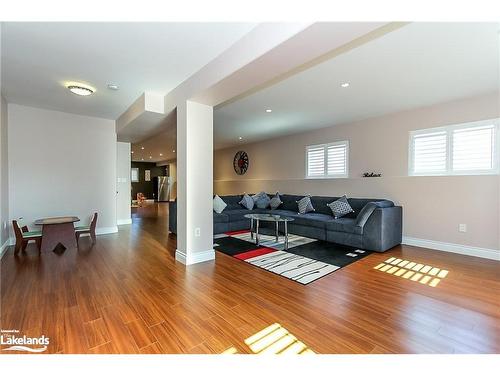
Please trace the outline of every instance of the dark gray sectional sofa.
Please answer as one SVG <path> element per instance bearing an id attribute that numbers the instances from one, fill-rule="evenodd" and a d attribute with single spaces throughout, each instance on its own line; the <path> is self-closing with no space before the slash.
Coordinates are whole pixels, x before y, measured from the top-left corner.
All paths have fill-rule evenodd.
<path id="1" fill-rule="evenodd" d="M 282 215 L 294 218 L 288 225 L 289 233 L 355 247 L 367 250 L 382 252 L 402 243 L 402 207 L 394 205 L 392 201 L 381 199 L 347 198 L 354 212 L 338 219 L 334 218 L 330 209 L 327 205 L 340 197 L 311 196 L 311 201 L 316 211 L 299 215 L 297 202 L 304 196 L 282 194 L 280 198 L 284 203 L 275 210 L 254 208 L 253 210 L 247 210 L 239 204 L 242 195 L 221 196 L 227 206 L 221 214 L 213 212 L 214 224 L 214 234 L 246 229 L 250 229 L 250 220 L 243 217 L 249 213 L 270 213 Z M 170 202 L 169 221 L 169 230 L 176 234 L 176 220 L 177 206 L 176 202 Z M 268 194 L 271 199 L 275 194 Z"/>

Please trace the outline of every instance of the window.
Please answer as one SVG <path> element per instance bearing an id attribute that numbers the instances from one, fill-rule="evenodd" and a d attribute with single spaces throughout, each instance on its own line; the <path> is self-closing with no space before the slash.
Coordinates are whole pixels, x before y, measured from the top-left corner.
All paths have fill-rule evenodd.
<path id="1" fill-rule="evenodd" d="M 349 148 L 348 141 L 341 141 L 325 144 L 306 146 L 306 178 L 337 178 L 348 177 L 348 152 Z"/>
<path id="2" fill-rule="evenodd" d="M 139 182 L 139 168 L 131 168 L 131 182 Z"/>
<path id="3" fill-rule="evenodd" d="M 409 175 L 453 175 L 476 174 L 493 174 L 498 173 L 498 127 L 499 119 L 489 120 L 410 132 L 409 163 Z"/>

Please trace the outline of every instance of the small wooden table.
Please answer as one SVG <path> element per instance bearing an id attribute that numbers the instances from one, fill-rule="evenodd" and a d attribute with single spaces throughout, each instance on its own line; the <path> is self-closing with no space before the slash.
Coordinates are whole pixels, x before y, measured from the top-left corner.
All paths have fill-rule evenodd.
<path id="1" fill-rule="evenodd" d="M 56 249 L 64 251 L 66 248 L 77 247 L 74 224 L 72 224 L 81 220 L 78 217 L 72 216 L 66 217 L 55 217 L 39 219 L 34 222 L 35 225 L 42 225 L 42 234 L 41 251 L 51 251 Z"/>

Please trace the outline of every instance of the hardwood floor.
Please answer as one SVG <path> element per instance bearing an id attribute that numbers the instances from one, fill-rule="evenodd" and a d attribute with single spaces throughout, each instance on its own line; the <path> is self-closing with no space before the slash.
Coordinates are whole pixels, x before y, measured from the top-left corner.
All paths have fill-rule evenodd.
<path id="1" fill-rule="evenodd" d="M 159 204 L 137 209 L 131 226 L 122 226 L 118 234 L 99 236 L 93 248 L 88 237 L 81 238 L 81 250 L 68 250 L 61 257 L 51 252 L 40 255 L 34 245 L 29 245 L 26 254 L 15 258 L 10 248 L 1 261 L 1 329 L 16 329 L 29 336 L 45 335 L 50 338 L 49 353 L 238 353 L 287 350 L 291 352 L 314 353 L 500 353 L 500 273 L 498 262 L 400 245 L 384 254 L 374 254 L 305 286 L 217 252 L 215 261 L 185 267 L 174 260 L 175 236 L 169 236 L 167 229 L 167 204 Z M 402 259 L 447 270 L 448 274 L 434 287 L 404 278 L 403 271 L 374 269 L 388 258 Z"/>

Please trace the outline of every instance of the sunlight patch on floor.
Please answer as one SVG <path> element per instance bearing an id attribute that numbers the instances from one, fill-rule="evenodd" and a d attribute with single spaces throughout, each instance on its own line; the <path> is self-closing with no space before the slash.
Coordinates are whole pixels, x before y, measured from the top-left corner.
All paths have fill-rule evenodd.
<path id="1" fill-rule="evenodd" d="M 448 275 L 449 271 L 435 267 L 394 257 L 391 257 L 374 267 L 376 270 L 399 277 L 433 287 L 436 287 L 440 282 L 443 279 Z"/>
<path id="2" fill-rule="evenodd" d="M 314 354 L 314 352 L 278 323 L 274 323 L 246 339 L 243 341 L 253 353 L 260 354 Z M 238 352 L 236 348 L 230 347 L 221 354 L 237 354 Z"/>

